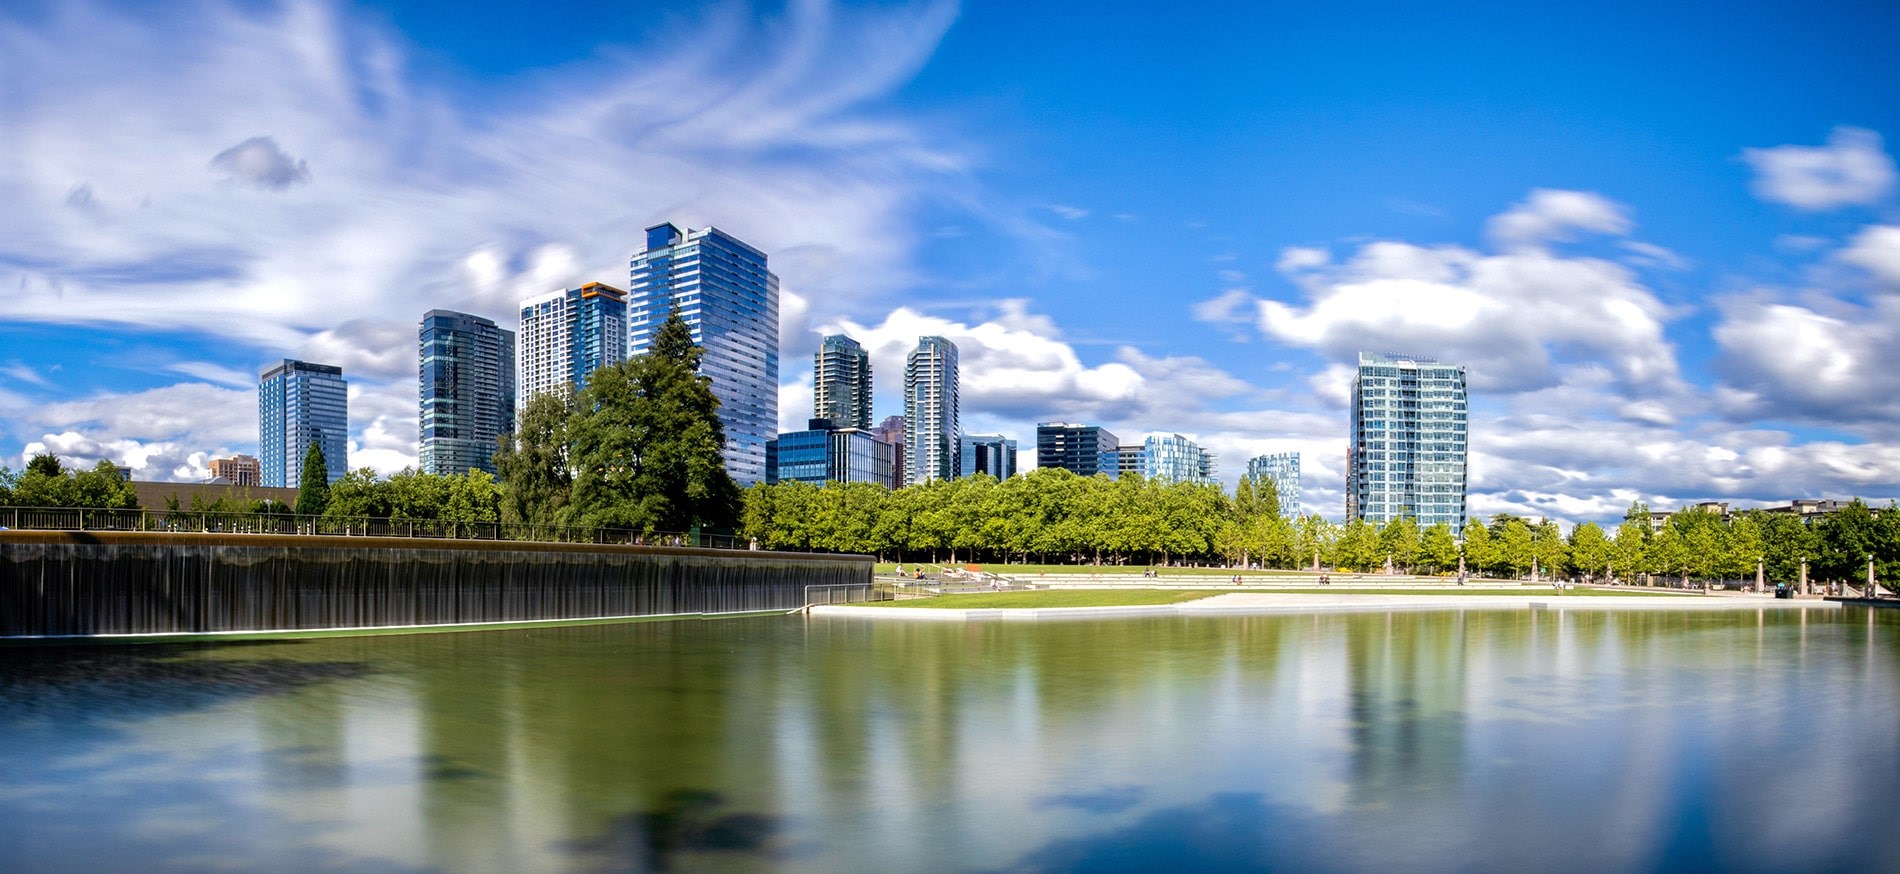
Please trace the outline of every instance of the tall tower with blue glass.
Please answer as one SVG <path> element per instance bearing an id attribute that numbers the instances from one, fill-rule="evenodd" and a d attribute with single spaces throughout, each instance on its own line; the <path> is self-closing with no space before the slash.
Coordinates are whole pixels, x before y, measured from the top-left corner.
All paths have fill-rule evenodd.
<path id="1" fill-rule="evenodd" d="M 1361 352 L 1353 390 L 1347 466 L 1347 517 L 1379 524 L 1409 516 L 1422 527 L 1446 522 L 1455 536 L 1461 536 L 1466 515 L 1468 420 L 1465 367 L 1424 359 Z"/>
<path id="2" fill-rule="evenodd" d="M 777 435 L 779 362 L 778 337 L 779 279 L 767 269 L 766 254 L 716 228 L 682 230 L 669 222 L 646 229 L 646 247 L 631 258 L 627 330 L 628 356 L 644 354 L 671 308 L 677 306 L 696 344 L 704 350 L 700 372 L 710 379 L 727 440 L 725 463 L 729 473 L 741 487 L 765 480 L 766 444 Z"/>
<path id="3" fill-rule="evenodd" d="M 942 337 L 920 337 L 918 347 L 907 356 L 905 378 L 905 454 L 908 484 L 956 479 L 961 469 L 961 439 L 959 419 L 958 349 L 952 342 Z"/>
<path id="4" fill-rule="evenodd" d="M 304 457 L 313 443 L 321 448 L 330 483 L 340 479 L 347 470 L 347 384 L 340 367 L 286 359 L 262 373 L 259 384 L 259 453 L 262 485 L 268 487 L 297 487 L 301 481 Z"/>
<path id="5" fill-rule="evenodd" d="M 419 467 L 424 474 L 459 475 L 475 469 L 496 473 L 493 457 L 499 436 L 512 431 L 515 410 L 516 352 L 514 332 L 499 328 L 492 320 L 469 314 L 445 310 L 431 310 L 423 316 L 419 328 Z"/>

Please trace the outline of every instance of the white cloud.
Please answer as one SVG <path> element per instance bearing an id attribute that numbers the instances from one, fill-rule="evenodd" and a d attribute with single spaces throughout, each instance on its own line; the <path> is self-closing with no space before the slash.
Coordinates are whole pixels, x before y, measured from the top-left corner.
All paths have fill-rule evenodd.
<path id="1" fill-rule="evenodd" d="M 1090 215 L 1090 210 L 1061 204 L 1050 204 L 1045 207 L 1063 219 L 1072 221 L 1082 219 Z"/>
<path id="2" fill-rule="evenodd" d="M 1774 416 L 1845 422 L 1900 418 L 1900 372 L 1891 367 L 1892 350 L 1900 340 L 1900 301 L 1882 300 L 1866 308 L 1835 302 L 1822 309 L 1807 305 L 1740 296 L 1721 302 L 1721 318 L 1711 332 L 1722 353 L 1720 363 L 1729 392 L 1723 397 L 1730 414 L 1737 417 Z"/>
<path id="3" fill-rule="evenodd" d="M 1467 364 L 1474 388 L 1494 392 L 1526 391 L 1562 382 L 1564 367 L 1602 367 L 1635 392 L 1673 392 L 1681 386 L 1673 348 L 1664 335 L 1669 309 L 1624 266 L 1600 259 L 1563 257 L 1531 248 L 1491 256 L 1454 246 L 1431 247 L 1385 241 L 1366 244 L 1346 264 L 1301 275 L 1311 301 L 1306 307 L 1267 299 L 1259 302 L 1261 332 L 1283 344 L 1317 349 L 1342 362 L 1354 360 L 1359 350 L 1395 351 Z"/>
<path id="4" fill-rule="evenodd" d="M 1595 193 L 1535 188 L 1526 200 L 1490 220 L 1487 225 L 1488 236 L 1500 248 L 1508 251 L 1541 249 L 1545 243 L 1572 240 L 1578 231 L 1612 235 L 1628 234 L 1633 225 L 1626 208 Z"/>
<path id="5" fill-rule="evenodd" d="M 1634 240 L 1621 240 L 1617 245 L 1629 253 L 1625 260 L 1638 265 L 1670 270 L 1684 270 L 1692 265 L 1687 259 L 1669 249 L 1655 244 Z"/>
<path id="6" fill-rule="evenodd" d="M 1900 226 L 1886 225 L 1875 225 L 1862 230 L 1851 241 L 1849 247 L 1842 251 L 1839 256 L 1842 260 L 1865 269 L 1889 286 L 1900 289 Z"/>
<path id="7" fill-rule="evenodd" d="M 1844 126 L 1834 128 L 1824 146 L 1815 147 L 1791 145 L 1745 149 L 1741 157 L 1756 171 L 1752 187 L 1759 198 L 1808 210 L 1828 210 L 1839 206 L 1876 203 L 1892 189 L 1896 174 L 1894 160 L 1884 152 L 1881 135 L 1865 129 Z"/>
<path id="8" fill-rule="evenodd" d="M 311 177 L 306 161 L 294 158 L 282 150 L 272 137 L 261 136 L 250 138 L 219 153 L 211 159 L 209 166 L 234 181 L 262 189 L 281 191 L 296 185 L 308 183 Z M 90 190 L 86 199 L 90 203 Z"/>
<path id="9" fill-rule="evenodd" d="M 928 59 L 958 11 L 950 1 L 886 9 L 845 9 L 805 2 L 762 22 L 730 10 L 672 26 L 691 31 L 477 90 L 423 64 L 374 17 L 323 2 L 205 2 L 188 17 L 74 1 L 29 18 L 0 14 L 0 51 L 8 80 L 33 84 L 8 92 L 6 161 L 1 162 L 0 321 L 111 325 L 137 331 L 207 332 L 260 362 L 287 355 L 342 365 L 370 402 L 380 394 L 413 407 L 415 322 L 429 308 L 468 310 L 510 325 L 519 298 L 593 279 L 621 285 L 641 228 L 660 220 L 720 226 L 772 254 L 773 270 L 829 316 L 910 287 L 909 253 L 923 236 L 910 219 L 920 201 L 966 204 L 977 198 L 953 138 L 875 106 Z M 359 444 L 406 438 L 393 422 L 381 438 L 352 410 Z M 194 375 L 237 384 L 232 377 L 185 363 Z M 374 455 L 378 468 L 403 459 Z"/>
<path id="10" fill-rule="evenodd" d="M 65 402 L 7 408 L 7 428 L 21 454 L 0 453 L 0 462 L 16 467 L 38 451 L 53 451 L 86 467 L 102 459 L 133 467 L 135 479 L 189 480 L 202 478 L 206 458 L 238 451 L 254 451 L 257 435 L 257 404 L 255 390 L 226 389 L 198 383 L 185 383 L 133 393 L 107 393 Z"/>

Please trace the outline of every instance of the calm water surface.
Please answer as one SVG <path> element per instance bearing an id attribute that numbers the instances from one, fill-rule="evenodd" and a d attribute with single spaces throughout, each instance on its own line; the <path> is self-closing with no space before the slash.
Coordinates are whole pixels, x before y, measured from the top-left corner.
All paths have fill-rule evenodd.
<path id="1" fill-rule="evenodd" d="M 955 624 L 792 617 L 211 646 L 0 649 L 0 869 L 30 870 L 1247 870 L 1900 870 L 1900 613 L 1857 610 L 1674 613 L 1510 611 Z"/>

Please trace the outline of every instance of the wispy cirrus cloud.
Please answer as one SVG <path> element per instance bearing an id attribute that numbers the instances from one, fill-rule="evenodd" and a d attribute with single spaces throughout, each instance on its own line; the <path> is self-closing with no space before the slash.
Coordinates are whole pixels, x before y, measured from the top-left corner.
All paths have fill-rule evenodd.
<path id="1" fill-rule="evenodd" d="M 677 30 L 564 67 L 463 88 L 371 16 L 341 2 L 203 0 L 189 16 L 115 3 L 73 2 L 25 17 L 0 12 L 0 80 L 30 84 L 8 89 L 5 162 L 1 162 L 0 321 L 106 326 L 137 333 L 172 331 L 224 341 L 225 359 L 172 367 L 173 371 L 223 384 L 273 357 L 302 356 L 344 365 L 373 416 L 353 416 L 355 437 L 382 466 L 414 458 L 413 422 L 369 430 L 401 405 L 414 417 L 414 328 L 422 312 L 435 307 L 469 310 L 511 323 L 519 298 L 587 280 L 621 282 L 641 228 L 660 220 L 723 227 L 768 251 L 789 293 L 824 302 L 830 314 L 902 289 L 913 279 L 908 253 L 929 230 L 911 226 L 919 201 L 969 202 L 968 160 L 948 133 L 879 109 L 879 102 L 921 68 L 958 13 L 951 1 L 888 9 L 843 9 L 824 2 L 797 3 L 769 19 L 732 6 L 669 25 Z M 10 429 L 23 440 L 67 429 L 31 410 Z"/>

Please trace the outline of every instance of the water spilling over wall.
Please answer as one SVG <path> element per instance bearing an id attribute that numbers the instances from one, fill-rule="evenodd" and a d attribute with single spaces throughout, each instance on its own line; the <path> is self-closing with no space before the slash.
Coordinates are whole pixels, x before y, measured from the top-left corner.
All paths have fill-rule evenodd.
<path id="1" fill-rule="evenodd" d="M 284 631 L 730 613 L 802 607 L 807 586 L 869 583 L 872 566 L 868 557 L 618 546 L 436 542 L 381 538 L 50 532 L 0 533 L 0 637 Z"/>

